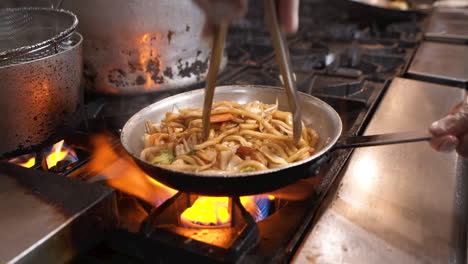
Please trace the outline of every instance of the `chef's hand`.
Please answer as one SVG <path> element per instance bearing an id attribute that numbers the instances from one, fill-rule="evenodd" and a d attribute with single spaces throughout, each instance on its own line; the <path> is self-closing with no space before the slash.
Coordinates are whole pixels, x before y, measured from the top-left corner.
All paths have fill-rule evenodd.
<path id="1" fill-rule="evenodd" d="M 244 16 L 247 10 L 247 0 L 193 0 L 206 12 L 208 19 L 208 24 L 224 22 L 229 22 L 233 20 L 238 19 Z M 279 22 L 283 30 L 287 34 L 291 34 L 296 32 L 298 28 L 299 6 L 299 0 L 276 0 L 277 4 L 278 16 Z"/>
<path id="2" fill-rule="evenodd" d="M 445 152 L 449 152 L 456 149 L 459 154 L 464 157 L 468 157 L 468 96 L 465 95 L 463 102 L 455 106 L 447 116 L 433 123 L 430 127 L 430 131 L 435 138 L 430 143 L 435 150 Z"/>

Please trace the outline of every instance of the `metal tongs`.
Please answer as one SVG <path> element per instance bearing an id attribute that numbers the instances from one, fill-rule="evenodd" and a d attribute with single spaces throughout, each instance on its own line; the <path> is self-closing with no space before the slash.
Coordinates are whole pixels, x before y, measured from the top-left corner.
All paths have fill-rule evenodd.
<path id="1" fill-rule="evenodd" d="M 273 42 L 273 44 L 279 68 L 283 81 L 284 87 L 285 87 L 288 99 L 289 108 L 292 113 L 293 119 L 293 138 L 295 143 L 298 143 L 301 136 L 302 128 L 301 119 L 301 107 L 299 103 L 295 81 L 293 78 L 292 68 L 288 50 L 285 41 L 284 36 L 281 31 L 278 23 L 275 0 L 265 0 L 264 3 L 266 16 Z"/>
<path id="2" fill-rule="evenodd" d="M 213 41 L 212 52 L 210 60 L 210 63 L 206 80 L 204 104 L 202 117 L 203 131 L 203 137 L 206 141 L 208 138 L 210 130 L 210 119 L 215 87 L 216 87 L 217 76 L 218 74 L 222 58 L 225 40 L 227 33 L 228 25 L 223 23 L 215 25 L 215 33 Z"/>
<path id="3" fill-rule="evenodd" d="M 285 43 L 284 37 L 280 29 L 277 17 L 275 4 L 275 0 L 265 0 L 264 2 L 267 21 L 272 39 L 274 48 L 280 71 L 286 91 L 288 99 L 289 108 L 292 113 L 293 119 L 293 139 L 296 144 L 299 140 L 302 132 L 301 115 L 301 109 L 298 98 L 297 91 L 291 68 L 292 68 L 287 47 Z M 204 106 L 202 119 L 203 123 L 203 135 L 204 139 L 208 139 L 210 128 L 210 118 L 215 86 L 216 86 L 216 79 L 221 61 L 224 44 L 227 33 L 227 24 L 220 24 L 216 26 L 209 69 L 206 81 Z"/>

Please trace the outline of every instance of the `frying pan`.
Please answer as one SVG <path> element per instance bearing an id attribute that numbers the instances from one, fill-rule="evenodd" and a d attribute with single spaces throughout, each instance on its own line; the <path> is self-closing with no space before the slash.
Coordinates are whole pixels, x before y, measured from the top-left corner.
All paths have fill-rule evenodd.
<path id="1" fill-rule="evenodd" d="M 427 140 L 431 138 L 427 133 L 400 133 L 369 136 L 344 138 L 338 143 L 342 130 L 342 123 L 338 114 L 331 106 L 317 98 L 303 93 L 298 94 L 302 110 L 304 124 L 316 130 L 320 137 L 317 147 L 319 151 L 307 159 L 281 167 L 258 172 L 240 173 L 225 175 L 211 175 L 189 172 L 178 171 L 154 165 L 139 158 L 140 154 L 144 147 L 142 138 L 145 131 L 145 121 L 150 120 L 155 123 L 160 122 L 166 112 L 175 111 L 174 106 L 181 108 L 201 108 L 203 104 L 204 90 L 200 89 L 179 94 L 159 101 L 141 110 L 128 120 L 122 130 L 121 137 L 122 145 L 135 161 L 149 176 L 166 185 L 181 191 L 212 196 L 239 196 L 250 195 L 272 191 L 292 183 L 302 178 L 311 176 L 321 161 L 332 151 L 339 148 L 347 148 L 363 146 L 370 146 Z M 274 104 L 278 98 L 278 108 L 284 110 L 289 109 L 287 99 L 282 88 L 263 86 L 243 85 L 217 86 L 214 101 L 235 101 L 242 104 L 257 100 L 267 104 Z"/>
<path id="2" fill-rule="evenodd" d="M 335 0 L 336 3 L 342 5 L 346 5 L 350 13 L 353 17 L 360 18 L 364 18 L 368 19 L 371 18 L 380 21 L 390 22 L 411 20 L 415 17 L 422 16 L 426 15 L 432 8 L 432 6 L 429 1 L 421 1 L 421 3 L 414 1 L 406 1 L 410 7 L 406 10 L 403 10 L 395 8 L 388 7 L 388 4 L 393 1 L 387 0 Z"/>

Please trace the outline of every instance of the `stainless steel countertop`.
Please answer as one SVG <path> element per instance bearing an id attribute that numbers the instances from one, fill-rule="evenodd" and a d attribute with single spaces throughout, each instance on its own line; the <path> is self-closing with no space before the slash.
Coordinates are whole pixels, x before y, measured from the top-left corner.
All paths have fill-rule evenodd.
<path id="1" fill-rule="evenodd" d="M 445 84 L 458 83 L 462 85 L 466 85 L 468 81 L 468 45 L 463 45 L 442 43 L 427 41 L 421 43 L 407 72 L 409 76 L 423 80 L 430 80 Z"/>
<path id="2" fill-rule="evenodd" d="M 292 263 L 457 263 L 464 262 L 466 257 L 466 177 L 463 167 L 465 162 L 454 153 L 448 154 L 434 152 L 426 142 L 356 149 L 344 170 L 341 185 L 331 203 L 305 239 Z M 389 88 L 365 132 L 367 135 L 372 134 L 410 130 L 426 130 L 431 122 L 441 117 L 463 98 L 464 91 L 460 89 L 400 78 L 395 78 Z"/>
<path id="3" fill-rule="evenodd" d="M 11 164 L 0 162 L 0 263 L 62 263 L 70 261 L 80 250 L 84 250 L 98 242 L 104 231 L 110 225 L 108 220 L 113 204 L 113 190 L 99 185 L 86 183 L 76 179 L 71 179 L 37 170 L 27 169 Z"/>
<path id="4" fill-rule="evenodd" d="M 468 41 L 468 9 L 464 8 L 437 8 L 433 13 L 430 20 L 429 24 L 425 33 L 425 38 L 443 41 Z"/>

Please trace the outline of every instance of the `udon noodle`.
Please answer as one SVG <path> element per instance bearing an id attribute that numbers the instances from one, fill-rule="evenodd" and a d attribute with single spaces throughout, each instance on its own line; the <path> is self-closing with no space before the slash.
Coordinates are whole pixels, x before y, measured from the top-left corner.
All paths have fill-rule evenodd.
<path id="1" fill-rule="evenodd" d="M 202 137 L 202 109 L 179 109 L 175 112 L 168 112 L 163 120 L 157 124 L 147 121 L 144 137 L 144 149 L 141 153 L 140 158 L 154 164 L 176 170 L 210 174 L 218 174 L 241 173 L 265 170 L 282 166 L 308 158 L 315 153 L 319 137 L 315 130 L 302 124 L 302 134 L 298 143 L 294 144 L 292 137 L 293 131 L 291 113 L 278 110 L 278 103 L 270 105 L 256 101 L 245 104 L 239 104 L 235 102 L 221 101 L 213 105 L 210 120 L 210 133 L 206 142 Z"/>

